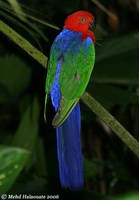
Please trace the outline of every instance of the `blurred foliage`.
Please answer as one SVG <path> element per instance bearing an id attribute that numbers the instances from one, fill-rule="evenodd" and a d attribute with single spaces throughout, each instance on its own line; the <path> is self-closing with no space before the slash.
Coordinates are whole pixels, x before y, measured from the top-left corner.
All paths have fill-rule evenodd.
<path id="1" fill-rule="evenodd" d="M 45 78 L 47 73 L 40 66 L 0 32 L 1 39 L 0 48 L 0 144 L 5 146 L 0 146 L 0 193 L 7 192 L 10 194 L 59 194 L 60 199 L 72 199 L 135 200 L 139 200 L 139 161 L 130 151 L 112 132 L 109 128 L 88 109 L 85 105 L 81 103 L 82 115 L 82 144 L 84 159 L 84 167 L 85 189 L 76 193 L 60 188 L 56 152 L 55 130 L 51 126 L 51 121 L 54 115 L 54 112 L 50 102 L 48 112 L 48 122 L 46 127 L 43 117 Z M 106 8 L 104 13 L 99 4 L 93 3 L 93 0 L 80 0 L 74 1 L 50 0 L 46 1 L 42 0 L 19 1 L 15 0 L 10 0 L 4 1 L 0 0 L 0 17 L 8 24 L 25 38 L 49 57 L 49 52 L 51 44 L 55 37 L 59 33 L 58 27 L 62 28 L 66 16 L 72 12 L 83 9 L 94 13 L 96 20 L 96 36 L 97 40 L 96 49 L 96 64 L 89 84 L 87 90 L 105 107 L 132 133 L 135 138 L 139 140 L 139 59 L 138 55 L 139 47 L 139 7 L 138 0 L 122 1 L 123 0 L 113 1 L 98 1 Z M 107 14 L 107 10 L 113 13 L 115 18 Z"/>
<path id="2" fill-rule="evenodd" d="M 0 164 L 1 162 L 0 169 L 0 194 L 7 192 L 7 191 L 11 186 L 14 182 L 20 172 L 23 168 L 25 164 L 27 157 L 29 153 L 26 151 L 22 149 L 5 146 L 0 145 Z"/>
<path id="3" fill-rule="evenodd" d="M 0 84 L 1 86 L 6 88 L 7 89 L 9 94 L 11 94 L 11 97 L 15 97 L 18 95 L 22 94 L 24 91 L 28 86 L 30 82 L 31 76 L 31 69 L 18 57 L 14 55 L 6 55 L 0 58 L 1 67 L 0 68 Z M 9 99 L 8 97 L 7 102 Z M 20 83 L 20 84 L 17 83 L 21 82 Z M 15 64 L 16 62 L 16 66 Z M 14 69 L 13 67 L 14 65 Z"/>

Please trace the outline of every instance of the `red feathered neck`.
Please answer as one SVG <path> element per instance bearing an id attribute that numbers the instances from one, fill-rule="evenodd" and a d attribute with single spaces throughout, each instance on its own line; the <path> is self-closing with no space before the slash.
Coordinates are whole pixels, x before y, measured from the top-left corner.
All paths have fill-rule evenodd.
<path id="1" fill-rule="evenodd" d="M 81 32 L 82 34 L 81 38 L 84 39 L 89 36 L 93 41 L 95 44 L 95 36 L 92 30 L 89 29 L 90 25 L 94 20 L 94 16 L 90 13 L 85 11 L 78 11 L 68 16 L 65 22 L 64 28 L 77 32 Z"/>

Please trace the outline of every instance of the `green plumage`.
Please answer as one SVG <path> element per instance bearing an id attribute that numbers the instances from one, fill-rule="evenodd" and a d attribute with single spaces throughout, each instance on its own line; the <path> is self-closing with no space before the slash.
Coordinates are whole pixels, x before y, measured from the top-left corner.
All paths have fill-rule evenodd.
<path id="1" fill-rule="evenodd" d="M 66 43 L 66 39 L 69 41 L 65 36 L 64 38 L 60 38 L 56 40 L 52 46 L 49 64 L 48 68 L 48 72 L 46 80 L 46 95 L 45 106 L 46 108 L 47 96 L 51 89 L 52 85 L 54 82 L 56 78 L 57 68 L 58 63 L 61 59 L 61 65 L 59 80 L 61 95 L 60 105 L 58 110 L 54 118 L 52 123 L 54 127 L 56 127 L 62 124 L 63 122 L 68 116 L 73 109 L 76 104 L 79 100 L 85 90 L 90 78 L 92 70 L 93 70 L 95 59 L 95 52 L 94 45 L 91 39 L 89 38 L 85 39 L 84 41 L 80 39 L 77 40 L 76 38 L 72 37 L 70 41 L 63 51 L 63 47 L 59 44 L 63 43 L 64 46 L 63 39 Z M 45 111 L 44 115 L 47 112 Z"/>

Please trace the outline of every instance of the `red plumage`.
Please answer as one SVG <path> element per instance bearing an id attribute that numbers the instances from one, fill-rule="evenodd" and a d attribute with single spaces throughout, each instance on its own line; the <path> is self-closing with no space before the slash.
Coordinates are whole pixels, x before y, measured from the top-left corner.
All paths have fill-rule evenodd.
<path id="1" fill-rule="evenodd" d="M 68 16 L 65 22 L 64 28 L 77 32 L 81 32 L 82 34 L 81 38 L 84 39 L 89 36 L 93 41 L 95 43 L 96 39 L 95 41 L 95 36 L 92 30 L 89 29 L 90 25 L 90 24 L 94 23 L 94 16 L 90 13 L 86 11 L 78 11 Z"/>

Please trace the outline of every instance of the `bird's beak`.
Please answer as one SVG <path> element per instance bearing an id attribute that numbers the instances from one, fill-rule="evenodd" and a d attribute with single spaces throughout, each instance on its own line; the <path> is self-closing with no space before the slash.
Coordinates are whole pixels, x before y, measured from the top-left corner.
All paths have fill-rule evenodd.
<path id="1" fill-rule="evenodd" d="M 90 22 L 89 27 L 88 29 L 93 32 L 95 28 L 95 20 L 94 19 Z"/>

